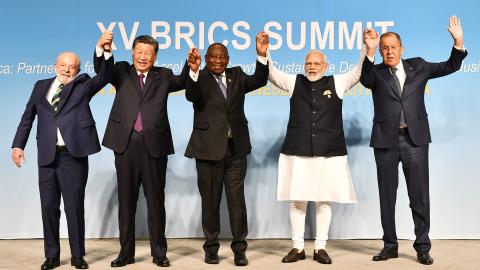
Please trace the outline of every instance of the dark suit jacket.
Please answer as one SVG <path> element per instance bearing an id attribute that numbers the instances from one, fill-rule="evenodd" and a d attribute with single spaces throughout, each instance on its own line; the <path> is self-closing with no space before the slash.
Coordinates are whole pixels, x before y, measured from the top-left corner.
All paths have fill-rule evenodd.
<path id="1" fill-rule="evenodd" d="M 54 159 L 56 151 L 57 127 L 58 127 L 68 150 L 75 157 L 84 157 L 100 151 L 100 147 L 94 120 L 89 105 L 90 99 L 110 81 L 113 74 L 113 56 L 106 62 L 103 56 L 99 57 L 95 56 L 95 60 L 99 63 L 98 75 L 91 78 L 86 74 L 82 74 L 69 84 L 65 85 L 61 93 L 60 102 L 56 113 L 46 97 L 48 92 L 55 78 L 37 81 L 33 89 L 32 93 L 20 122 L 13 142 L 12 147 L 24 149 L 28 139 L 32 125 L 36 115 L 38 116 L 37 131 L 38 163 L 41 167 L 50 164 Z"/>
<path id="2" fill-rule="evenodd" d="M 138 75 L 134 66 L 123 61 L 115 63 L 115 71 L 111 83 L 116 89 L 116 94 L 110 114 L 102 144 L 117 153 L 123 153 L 127 146 L 138 112 L 141 112 L 145 143 L 152 157 L 156 158 L 174 153 L 174 149 L 167 111 L 167 101 L 169 93 L 185 89 L 186 79 L 188 75 L 189 68 L 186 62 L 181 74 L 178 76 L 174 75 L 170 69 L 159 67 L 154 67 L 149 70 L 144 87 L 143 93 L 141 90 Z"/>
<path id="3" fill-rule="evenodd" d="M 252 75 L 245 74 L 240 67 L 226 68 L 227 94 L 228 99 L 225 99 L 217 82 L 210 71 L 206 69 L 200 70 L 198 81 L 195 82 L 189 77 L 187 81 L 186 98 L 193 103 L 194 113 L 194 117 L 193 130 L 186 151 L 185 156 L 208 160 L 222 160 L 225 156 L 228 138 L 228 125 L 230 125 L 235 147 L 236 155 L 245 156 L 251 152 L 251 147 L 247 122 L 244 112 L 244 108 L 245 94 L 266 85 L 268 77 L 268 66 L 264 65 L 257 61 L 255 73 Z"/>
<path id="4" fill-rule="evenodd" d="M 418 146 L 427 144 L 431 142 L 430 130 L 424 100 L 424 96 L 426 85 L 429 79 L 444 76 L 452 73 L 460 69 L 462 61 L 468 53 L 453 48 L 450 57 L 446 62 L 436 63 L 427 62 L 421 58 L 412 58 L 402 61 L 406 74 L 406 79 L 404 84 L 402 96 L 400 97 L 396 89 L 394 79 L 386 65 L 382 64 L 375 65 L 366 57 L 363 63 L 362 72 L 360 80 L 363 85 L 372 90 L 372 94 L 374 105 L 374 115 L 370 146 L 377 148 L 391 148 L 398 143 L 398 138 L 401 108 L 403 107 L 409 134 L 414 144 Z"/>

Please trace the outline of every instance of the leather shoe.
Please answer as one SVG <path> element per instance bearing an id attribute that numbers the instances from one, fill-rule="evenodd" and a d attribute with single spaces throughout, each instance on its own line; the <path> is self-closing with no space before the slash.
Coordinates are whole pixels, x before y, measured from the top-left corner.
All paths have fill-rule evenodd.
<path id="1" fill-rule="evenodd" d="M 245 251 L 238 251 L 240 252 L 235 252 L 234 257 L 234 264 L 237 266 L 244 266 L 248 265 L 248 259 L 246 258 Z"/>
<path id="2" fill-rule="evenodd" d="M 373 261 L 382 261 L 387 260 L 391 258 L 398 258 L 398 247 L 384 247 L 378 255 L 373 256 Z"/>
<path id="3" fill-rule="evenodd" d="M 417 254 L 417 258 L 420 263 L 425 265 L 429 265 L 433 264 L 433 259 L 430 255 L 429 252 L 418 252 Z"/>
<path id="4" fill-rule="evenodd" d="M 89 267 L 87 263 L 84 259 L 83 257 L 72 257 L 71 260 L 71 266 L 75 266 L 76 269 L 88 269 Z"/>
<path id="5" fill-rule="evenodd" d="M 43 264 L 41 266 L 41 270 L 44 270 L 53 269 L 59 266 L 60 265 L 60 261 L 58 257 L 56 258 L 47 258 Z"/>
<path id="6" fill-rule="evenodd" d="M 314 251 L 313 258 L 316 261 L 323 264 L 332 264 L 332 261 L 328 254 L 324 249 L 321 249 L 317 251 L 319 252 Z"/>
<path id="7" fill-rule="evenodd" d="M 170 266 L 170 262 L 168 258 L 165 256 L 161 257 L 154 257 L 153 259 L 153 263 L 157 265 L 157 266 L 164 267 L 168 267 Z"/>
<path id="8" fill-rule="evenodd" d="M 287 255 L 282 258 L 282 263 L 288 263 L 297 262 L 298 260 L 302 260 L 306 259 L 305 251 L 303 249 L 300 253 L 299 250 L 296 248 L 294 248 L 290 250 L 290 251 Z"/>
<path id="9" fill-rule="evenodd" d="M 210 264 L 219 264 L 219 258 L 217 253 L 206 253 L 205 256 L 205 263 Z"/>
<path id="10" fill-rule="evenodd" d="M 126 265 L 135 263 L 135 262 L 134 258 L 133 258 L 124 259 L 120 257 L 120 256 L 116 258 L 116 259 L 111 262 L 111 267 L 121 267 L 126 266 Z"/>

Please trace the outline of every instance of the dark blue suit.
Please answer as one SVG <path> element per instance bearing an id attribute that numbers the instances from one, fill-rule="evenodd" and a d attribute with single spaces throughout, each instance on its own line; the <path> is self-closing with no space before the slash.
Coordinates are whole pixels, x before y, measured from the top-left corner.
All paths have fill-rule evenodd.
<path id="1" fill-rule="evenodd" d="M 385 64 L 374 65 L 368 58 L 364 59 L 360 81 L 366 87 L 372 90 L 375 114 L 374 116 L 370 146 L 374 147 L 380 200 L 382 225 L 384 232 L 383 240 L 385 247 L 398 247 L 395 225 L 395 207 L 398 182 L 398 167 L 400 160 L 405 175 L 415 229 L 416 239 L 413 246 L 417 252 L 428 252 L 432 246 L 429 238 L 430 220 L 429 189 L 428 154 L 428 146 L 431 141 L 428 119 L 424 99 L 426 85 L 429 79 L 445 76 L 460 69 L 462 61 L 468 53 L 453 48 L 450 57 L 447 61 L 438 63 L 430 63 L 421 58 L 414 58 L 402 60 L 406 76 L 401 97 L 398 92 L 395 83 L 394 78 Z M 404 112 L 407 128 L 399 129 L 402 107 Z"/>
<path id="2" fill-rule="evenodd" d="M 101 151 L 94 120 L 89 105 L 90 101 L 94 95 L 106 85 L 111 78 L 113 69 L 113 57 L 106 61 L 102 55 L 101 61 L 101 68 L 98 75 L 92 78 L 85 74 L 79 75 L 75 80 L 64 86 L 61 95 L 57 111 L 55 111 L 47 99 L 47 94 L 55 78 L 38 81 L 35 85 L 20 122 L 11 148 L 24 149 L 28 139 L 35 116 L 38 116 L 37 129 L 38 164 L 39 168 L 39 186 L 41 201 L 45 254 L 46 259 L 59 257 L 60 253 L 59 237 L 60 197 L 63 196 L 64 204 L 68 227 L 70 245 L 72 256 L 80 257 L 85 255 L 84 238 L 84 193 L 88 175 L 88 155 Z M 56 148 L 58 127 L 65 143 L 66 149 Z"/>

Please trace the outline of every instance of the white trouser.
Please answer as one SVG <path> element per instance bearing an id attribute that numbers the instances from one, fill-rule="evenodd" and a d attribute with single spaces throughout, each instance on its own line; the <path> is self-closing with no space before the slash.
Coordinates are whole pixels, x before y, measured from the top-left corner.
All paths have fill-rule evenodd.
<path id="1" fill-rule="evenodd" d="M 307 206 L 308 201 L 290 201 L 290 220 L 292 233 L 293 247 L 298 249 L 300 251 L 304 249 L 304 242 L 305 222 Z M 316 202 L 316 235 L 314 245 L 314 250 L 325 249 L 331 219 L 332 215 L 331 206 L 329 202 Z"/>

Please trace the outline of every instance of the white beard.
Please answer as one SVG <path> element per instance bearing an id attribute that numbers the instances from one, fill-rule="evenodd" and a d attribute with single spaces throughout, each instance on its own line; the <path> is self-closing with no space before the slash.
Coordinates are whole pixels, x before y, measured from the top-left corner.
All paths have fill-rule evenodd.
<path id="1" fill-rule="evenodd" d="M 307 73 L 306 75 L 305 73 L 305 75 L 310 82 L 312 82 L 320 80 L 323 76 L 325 74 L 321 73 L 321 74 L 318 73 L 314 75 L 311 75 Z"/>

